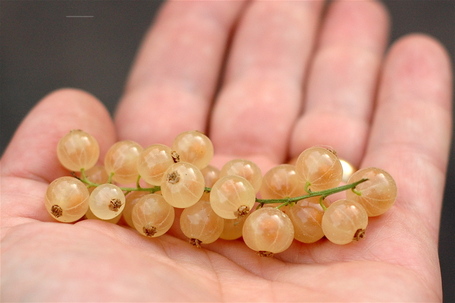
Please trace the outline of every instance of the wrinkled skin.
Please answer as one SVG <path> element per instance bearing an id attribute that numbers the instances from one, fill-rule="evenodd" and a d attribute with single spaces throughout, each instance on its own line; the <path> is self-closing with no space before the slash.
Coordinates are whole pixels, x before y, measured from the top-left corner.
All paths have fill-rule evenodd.
<path id="1" fill-rule="evenodd" d="M 142 45 L 113 121 L 101 103 L 88 93 L 71 89 L 64 89 L 51 93 L 38 103 L 21 124 L 1 160 L 1 251 L 1 276 L 2 301 L 248 301 L 442 301 L 442 294 L 437 249 L 439 221 L 451 130 L 451 80 L 449 59 L 441 45 L 432 38 L 420 35 L 405 36 L 386 50 L 389 22 L 387 13 L 381 3 L 366 1 L 335 1 L 323 11 L 324 3 L 317 1 L 265 1 L 247 2 L 171 1 L 164 6 Z M 55 148 L 58 139 L 72 128 L 88 131 L 99 140 L 102 156 L 115 140 L 132 139 L 145 146 L 154 143 L 170 143 L 175 135 L 184 130 L 196 129 L 206 132 L 214 142 L 216 153 L 213 163 L 219 166 L 229 159 L 243 157 L 256 161 L 263 171 L 297 156 L 303 149 L 316 144 L 330 145 L 344 158 L 358 167 L 378 166 L 386 170 L 396 179 L 399 191 L 396 203 L 385 215 L 370 219 L 366 239 L 339 247 L 325 240 L 309 245 L 294 243 L 289 250 L 270 258 L 261 257 L 247 248 L 241 240 L 230 242 L 220 240 L 200 249 L 191 246 L 176 228 L 158 239 L 147 239 L 127 227 L 91 220 L 70 224 L 56 223 L 45 211 L 43 199 L 47 184 L 57 177 L 68 174 L 57 161 Z"/>

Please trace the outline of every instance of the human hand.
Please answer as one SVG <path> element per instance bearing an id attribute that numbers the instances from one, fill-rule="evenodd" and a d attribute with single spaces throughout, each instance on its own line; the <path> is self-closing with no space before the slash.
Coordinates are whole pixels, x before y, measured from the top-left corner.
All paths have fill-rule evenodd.
<path id="1" fill-rule="evenodd" d="M 398 41 L 384 59 L 383 54 L 387 41 L 388 19 L 383 7 L 375 2 L 334 1 L 322 17 L 322 2 L 311 1 L 219 2 L 175 2 L 167 3 L 142 47 L 113 122 L 104 108 L 94 97 L 77 90 L 60 90 L 44 98 L 23 122 L 1 160 L 2 188 L 2 301 L 30 300 L 43 301 L 278 301 L 440 301 L 442 296 L 437 250 L 439 219 L 450 138 L 451 118 L 450 64 L 446 54 L 438 43 L 427 37 L 411 36 Z M 42 204 L 48 182 L 67 173 L 58 163 L 55 150 L 58 139 L 71 129 L 83 129 L 98 138 L 103 155 L 117 139 L 132 139 L 146 146 L 153 143 L 170 143 L 174 136 L 184 130 L 199 129 L 209 134 L 217 153 L 213 163 L 220 165 L 230 158 L 249 157 L 264 170 L 293 158 L 306 147 L 321 144 L 333 146 L 340 156 L 358 167 L 377 166 L 389 171 L 397 182 L 399 193 L 394 207 L 381 217 L 370 218 L 366 239 L 346 246 L 337 246 L 325 240 L 310 245 L 295 242 L 287 251 L 272 258 L 260 258 L 241 241 L 218 241 L 197 250 L 175 231 L 155 239 L 146 239 L 127 227 L 91 220 L 70 224 L 55 223 Z"/>

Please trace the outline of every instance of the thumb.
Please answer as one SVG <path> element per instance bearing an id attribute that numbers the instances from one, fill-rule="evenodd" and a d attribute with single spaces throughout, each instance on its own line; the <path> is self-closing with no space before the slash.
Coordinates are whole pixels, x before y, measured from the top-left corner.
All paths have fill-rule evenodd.
<path id="1" fill-rule="evenodd" d="M 93 96 L 83 91 L 72 89 L 63 89 L 54 92 L 43 98 L 29 113 L 16 131 L 1 160 L 2 197 L 1 202 L 3 223 L 10 226 L 18 224 L 17 218 L 28 218 L 45 221 L 50 220 L 43 203 L 44 194 L 48 184 L 57 177 L 68 175 L 68 171 L 59 163 L 57 156 L 57 144 L 60 138 L 72 129 L 81 129 L 91 134 L 98 140 L 100 147 L 100 155 L 103 156 L 116 137 L 113 123 L 106 108 Z M 6 223 L 6 219 L 14 220 Z"/>
<path id="2" fill-rule="evenodd" d="M 72 129 L 81 129 L 93 135 L 99 142 L 102 156 L 115 140 L 115 130 L 108 112 L 104 106 L 93 96 L 80 90 L 70 89 L 62 89 L 45 96 L 29 113 L 16 131 L 1 160 L 2 165 L 1 169 L 2 175 L 13 176 L 50 182 L 57 177 L 69 173 L 58 163 L 56 149 L 59 139 Z"/>

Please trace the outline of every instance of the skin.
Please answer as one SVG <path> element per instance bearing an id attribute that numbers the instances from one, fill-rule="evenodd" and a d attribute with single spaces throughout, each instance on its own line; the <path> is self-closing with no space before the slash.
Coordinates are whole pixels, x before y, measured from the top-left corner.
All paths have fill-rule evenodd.
<path id="1" fill-rule="evenodd" d="M 323 2 L 313 1 L 214 2 L 196 1 L 171 1 L 164 6 L 140 49 L 114 119 L 94 96 L 80 90 L 64 89 L 53 92 L 41 100 L 21 124 L 1 160 L 1 219 L 2 301 L 232 301 L 442 301 L 442 295 L 437 243 L 441 205 L 451 134 L 451 79 L 449 58 L 442 46 L 430 37 L 415 34 L 404 37 L 387 49 L 388 15 L 381 3 L 366 1 L 335 1 L 323 12 Z M 395 179 L 399 190 L 397 201 L 385 215 L 370 219 L 366 238 L 353 244 L 338 246 L 325 240 L 309 245 L 293 243 L 290 249 L 272 258 L 259 257 L 241 241 L 218 241 L 199 249 L 190 246 L 177 228 L 157 239 L 147 239 L 129 228 L 89 219 L 73 224 L 56 223 L 45 211 L 43 200 L 47 185 L 55 178 L 68 174 L 57 161 L 55 148 L 60 137 L 75 128 L 89 132 L 99 140 L 102 157 L 112 143 L 122 139 L 134 140 L 145 146 L 154 143 L 170 144 L 174 136 L 184 130 L 197 129 L 206 132 L 213 141 L 216 153 L 213 163 L 219 166 L 230 159 L 244 157 L 255 161 L 263 171 L 296 157 L 304 148 L 318 144 L 331 145 L 340 156 L 358 167 L 378 166 L 389 172 Z"/>

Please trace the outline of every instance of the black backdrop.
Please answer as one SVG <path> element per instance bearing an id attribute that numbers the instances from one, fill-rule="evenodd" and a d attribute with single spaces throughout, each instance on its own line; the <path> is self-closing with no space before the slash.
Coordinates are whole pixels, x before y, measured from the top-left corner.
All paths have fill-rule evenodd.
<path id="1" fill-rule="evenodd" d="M 0 137 L 0 153 L 2 153 L 16 128 L 25 115 L 37 101 L 52 90 L 63 87 L 77 87 L 93 93 L 112 111 L 122 91 L 123 85 L 139 43 L 162 1 L 158 0 L 138 0 L 134 1 L 116 0 L 97 1 L 53 0 L 44 1 L 0 0 L 0 98 L 1 106 Z M 389 7 L 392 18 L 392 41 L 410 32 L 421 32 L 431 34 L 440 40 L 455 59 L 455 0 L 386 0 L 385 4 Z M 443 207 L 440 240 L 440 256 L 443 280 L 445 302 L 455 302 L 455 237 L 455 150 L 452 142 L 451 160 L 448 174 Z M 74 15 L 94 17 L 88 18 L 67 18 Z"/>

